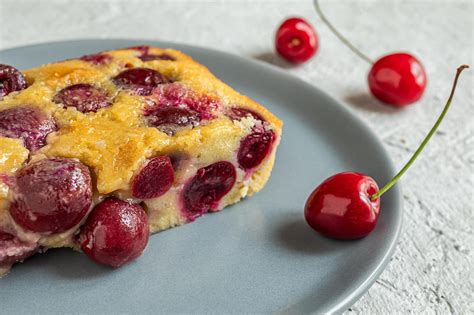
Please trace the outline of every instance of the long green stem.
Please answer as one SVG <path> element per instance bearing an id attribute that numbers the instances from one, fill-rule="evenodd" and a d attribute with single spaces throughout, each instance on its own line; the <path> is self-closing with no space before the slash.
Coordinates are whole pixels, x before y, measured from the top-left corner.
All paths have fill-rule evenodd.
<path id="1" fill-rule="evenodd" d="M 319 2 L 318 0 L 314 0 L 314 5 L 317 12 L 322 20 L 337 37 L 349 48 L 361 58 L 370 64 L 374 64 L 373 60 L 360 51 L 360 50 L 350 43 L 350 41 L 345 38 L 330 22 L 326 17 L 320 7 Z"/>
<path id="2" fill-rule="evenodd" d="M 371 200 L 374 200 L 378 198 L 393 186 L 399 179 L 407 170 L 413 163 L 429 141 L 433 135 L 436 131 L 440 124 L 450 107 L 455 91 L 457 84 L 458 79 L 461 73 L 465 69 L 470 67 L 467 65 L 461 65 L 457 70 L 453 83 L 450 95 L 444 108 L 442 112 L 430 131 L 420 145 L 408 162 L 404 166 L 385 186 L 381 188 L 378 192 L 371 196 Z"/>

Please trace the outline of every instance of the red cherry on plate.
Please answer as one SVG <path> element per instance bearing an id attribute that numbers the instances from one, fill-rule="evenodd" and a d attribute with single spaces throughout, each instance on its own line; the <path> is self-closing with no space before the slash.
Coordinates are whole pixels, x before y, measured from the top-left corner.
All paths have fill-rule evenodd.
<path id="1" fill-rule="evenodd" d="M 310 59 L 316 52 L 318 48 L 318 37 L 313 27 L 304 19 L 296 17 L 292 17 L 284 21 L 280 26 L 277 31 L 275 39 L 275 44 L 277 52 L 284 58 L 290 62 L 295 63 L 302 63 Z"/>
<path id="2" fill-rule="evenodd" d="M 376 61 L 372 66 L 368 76 L 369 87 L 372 94 L 377 98 L 383 102 L 398 107 L 402 107 L 418 101 L 421 97 L 425 89 L 427 80 L 425 71 L 421 63 L 413 56 L 407 53 L 394 53 L 383 57 Z"/>
<path id="3" fill-rule="evenodd" d="M 304 212 L 307 223 L 315 230 L 328 237 L 345 240 L 357 239 L 366 236 L 375 228 L 380 210 L 380 197 L 393 186 L 414 162 L 433 135 L 449 109 L 455 90 L 459 76 L 464 69 L 469 67 L 463 64 L 457 70 L 450 95 L 438 119 L 411 158 L 395 176 L 384 186 L 379 190 L 375 180 L 368 176 L 360 173 L 347 172 L 339 173 L 327 179 L 314 190 L 307 200 Z"/>
<path id="4" fill-rule="evenodd" d="M 363 237 L 369 234 L 374 228 L 378 219 L 380 207 L 380 197 L 375 200 L 371 200 L 371 196 L 378 191 L 378 187 L 375 181 L 370 177 L 359 173 L 346 172 L 335 175 L 327 179 L 314 190 L 308 199 L 305 208 L 305 216 L 306 220 L 311 227 L 322 234 L 329 237 L 337 239 L 355 239 Z"/>
<path id="5" fill-rule="evenodd" d="M 141 255 L 148 242 L 149 236 L 149 231 L 148 218 L 145 211 L 140 205 L 130 203 L 114 198 L 108 198 L 97 205 L 92 211 L 86 222 L 81 228 L 80 233 L 77 240 L 83 252 L 96 262 L 114 267 L 119 267 L 133 260 Z"/>

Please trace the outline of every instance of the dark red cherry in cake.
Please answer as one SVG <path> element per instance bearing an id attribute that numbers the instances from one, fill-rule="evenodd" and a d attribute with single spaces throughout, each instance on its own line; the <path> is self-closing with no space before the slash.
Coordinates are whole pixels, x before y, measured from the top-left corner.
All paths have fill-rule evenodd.
<path id="1" fill-rule="evenodd" d="M 420 61 L 413 56 L 407 53 L 394 53 L 383 57 L 376 61 L 372 66 L 368 76 L 368 80 L 370 91 L 376 98 L 385 103 L 397 107 L 403 107 L 418 101 L 421 97 L 425 89 L 427 80 L 425 71 Z"/>
<path id="2" fill-rule="evenodd" d="M 31 106 L 21 106 L 5 109 L 0 111 L 0 136 L 11 138 L 15 138 L 22 139 L 26 148 L 32 151 L 34 151 L 42 147 L 46 144 L 46 138 L 48 134 L 57 130 L 57 127 L 53 119 L 37 107 Z"/>
<path id="3" fill-rule="evenodd" d="M 106 63 L 112 59 L 112 56 L 109 55 L 104 53 L 99 53 L 95 54 L 85 55 L 78 59 L 89 62 L 95 65 L 102 65 Z"/>
<path id="4" fill-rule="evenodd" d="M 363 237 L 369 234 L 375 227 L 379 216 L 380 204 L 380 197 L 375 200 L 371 200 L 371 196 L 378 191 L 378 187 L 375 181 L 371 177 L 358 173 L 346 172 L 337 174 L 327 179 L 314 190 L 308 199 L 305 208 L 305 219 L 311 227 L 320 233 L 326 236 L 337 239 L 355 239 Z"/>
<path id="5" fill-rule="evenodd" d="M 265 122 L 265 121 L 261 115 L 257 113 L 252 110 L 243 108 L 235 107 L 233 108 L 232 108 L 227 112 L 227 116 L 233 120 L 240 120 L 247 117 L 251 117 L 258 121 Z"/>
<path id="6" fill-rule="evenodd" d="M 77 240 L 80 247 L 86 255 L 96 262 L 114 267 L 119 267 L 135 259 L 140 256 L 148 243 L 149 235 L 149 227 L 147 215 L 145 211 L 140 205 L 131 203 L 115 198 L 108 198 L 103 201 L 94 207 L 85 223 L 81 228 Z"/>
<path id="7" fill-rule="evenodd" d="M 79 111 L 83 113 L 91 112 L 95 112 L 101 108 L 106 107 L 112 105 L 108 97 L 107 92 L 102 89 L 89 84 L 82 83 L 80 84 L 75 84 L 67 87 L 61 90 L 57 93 L 53 99 L 54 103 L 61 104 L 66 107 L 75 107 Z"/>
<path id="8" fill-rule="evenodd" d="M 188 220 L 193 220 L 203 214 L 210 210 L 216 210 L 219 205 L 219 201 L 233 188 L 236 178 L 236 171 L 232 163 L 225 161 L 219 161 L 208 166 L 200 168 L 195 175 L 185 186 L 183 190 L 183 202 L 185 215 L 187 216 Z"/>
<path id="9" fill-rule="evenodd" d="M 131 69 L 125 70 L 120 73 L 112 79 L 115 84 L 120 87 L 134 91 L 136 94 L 144 96 L 146 95 L 150 95 L 153 89 L 154 88 L 161 84 L 168 83 L 169 81 L 168 79 L 157 71 L 149 68 L 133 68 Z"/>
<path id="10" fill-rule="evenodd" d="M 2 231 L 0 231 L 0 266 L 8 266 L 17 262 L 22 261 L 28 257 L 34 254 L 38 249 L 38 245 L 33 242 L 26 242 L 22 241 L 17 237 L 10 233 Z"/>
<path id="11" fill-rule="evenodd" d="M 145 62 L 149 61 L 160 60 L 164 60 L 173 61 L 176 59 L 171 56 L 165 53 L 161 54 L 145 54 L 141 56 L 138 58 Z"/>
<path id="12" fill-rule="evenodd" d="M 167 156 L 159 156 L 151 159 L 146 162 L 145 166 L 141 168 L 131 181 L 131 189 L 133 197 L 141 199 L 145 199 L 156 198 L 166 193 L 172 186 L 174 179 L 174 171 L 171 159 Z"/>
<path id="13" fill-rule="evenodd" d="M 302 63 L 310 59 L 316 52 L 318 48 L 318 37 L 313 27 L 304 19 L 296 17 L 292 17 L 284 21 L 277 30 L 275 40 L 276 51 L 284 58 L 290 62 L 295 63 Z"/>
<path id="14" fill-rule="evenodd" d="M 13 92 L 22 90 L 26 88 L 26 82 L 25 78 L 21 72 L 15 68 L 11 66 L 3 64 L 0 64 L 0 99 L 5 96 Z"/>
<path id="15" fill-rule="evenodd" d="M 272 149 L 273 144 L 275 140 L 275 135 L 273 131 L 269 130 L 255 130 L 241 140 L 239 149 L 237 155 L 237 159 L 240 167 L 245 170 L 249 170 L 254 168 L 261 164 L 266 157 L 268 156 Z"/>
<path id="16" fill-rule="evenodd" d="M 88 212 L 92 202 L 92 186 L 90 173 L 88 168 L 76 160 L 63 158 L 48 158 L 31 163 L 19 170 L 16 175 L 12 189 L 13 193 L 13 198 L 10 208 L 10 213 L 16 223 L 28 230 L 44 233 L 56 233 L 64 231 L 78 224 Z"/>
<path id="17" fill-rule="evenodd" d="M 159 107 L 150 111 L 146 113 L 147 121 L 149 126 L 153 126 L 157 128 L 168 135 L 172 135 L 176 133 L 180 127 L 191 126 L 197 126 L 200 122 L 201 119 L 199 113 L 189 108 L 183 107 L 178 107 L 167 106 L 163 107 Z"/>
<path id="18" fill-rule="evenodd" d="M 344 240 L 349 240 L 361 238 L 367 235 L 375 228 L 380 212 L 380 197 L 393 186 L 415 161 L 439 126 L 450 107 L 454 94 L 459 76 L 464 69 L 469 67 L 463 64 L 457 69 L 450 95 L 438 119 L 413 155 L 397 174 L 384 186 L 380 190 L 374 179 L 361 173 L 349 172 L 339 173 L 327 179 L 314 190 L 308 198 L 305 205 L 304 213 L 307 223 L 316 231 L 328 237 Z"/>

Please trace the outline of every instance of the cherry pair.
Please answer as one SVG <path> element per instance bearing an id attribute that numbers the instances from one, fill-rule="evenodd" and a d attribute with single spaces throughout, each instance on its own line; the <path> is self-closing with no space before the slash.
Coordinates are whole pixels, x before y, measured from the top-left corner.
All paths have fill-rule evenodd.
<path id="1" fill-rule="evenodd" d="M 327 20 L 320 8 L 318 1 L 315 1 L 316 9 L 322 19 L 336 36 L 345 44 L 359 56 L 370 64 L 371 68 L 368 75 L 368 83 L 370 91 L 376 98 L 385 103 L 397 107 L 403 107 L 418 101 L 421 97 L 425 89 L 427 80 L 425 71 L 420 61 L 409 53 L 394 53 L 382 57 L 375 62 L 361 52 L 339 33 L 335 27 Z M 293 17 L 284 21 L 277 30 L 275 42 L 276 50 L 282 57 L 291 62 L 296 64 L 305 62 L 315 55 L 319 47 L 319 42 L 317 34 L 313 27 L 305 20 L 301 18 Z"/>

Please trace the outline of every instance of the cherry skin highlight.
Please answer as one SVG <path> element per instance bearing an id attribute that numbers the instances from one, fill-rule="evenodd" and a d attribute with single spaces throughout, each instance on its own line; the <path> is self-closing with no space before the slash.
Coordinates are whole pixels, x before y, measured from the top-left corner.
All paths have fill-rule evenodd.
<path id="1" fill-rule="evenodd" d="M 371 196 L 378 191 L 378 187 L 375 181 L 370 177 L 359 173 L 347 172 L 343 172 L 335 175 L 327 179 L 313 191 L 307 201 L 304 212 L 306 221 L 313 229 L 326 236 L 337 239 L 346 240 L 361 238 L 369 234 L 375 227 L 379 216 L 380 206 L 380 199 L 371 200 Z"/>
<path id="2" fill-rule="evenodd" d="M 13 195 L 13 200 L 10 207 L 10 214 L 17 224 L 28 230 L 41 233 L 57 233 L 65 231 L 76 225 L 85 217 L 92 203 L 92 182 L 89 170 L 86 166 L 76 160 L 63 158 L 48 158 L 31 163 L 19 170 L 14 178 Z"/>
<path id="3" fill-rule="evenodd" d="M 313 27 L 305 20 L 301 18 L 293 17 L 284 21 L 280 26 L 277 31 L 275 39 L 275 46 L 278 53 L 289 62 L 297 64 L 298 63 L 302 63 L 310 59 L 316 52 L 318 48 L 318 37 Z"/>
<path id="4" fill-rule="evenodd" d="M 380 189 L 372 178 L 361 173 L 345 172 L 337 174 L 327 179 L 314 190 L 306 201 L 304 213 L 307 223 L 315 230 L 328 237 L 345 240 L 357 239 L 366 236 L 374 229 L 377 222 L 380 210 L 380 197 L 392 187 L 399 180 L 415 161 L 438 128 L 450 107 L 456 88 L 459 77 L 463 70 L 470 67 L 467 65 L 461 65 L 456 72 L 449 97 L 440 115 L 413 155 L 393 178 Z"/>
<path id="5" fill-rule="evenodd" d="M 379 100 L 387 104 L 397 107 L 403 107 L 418 101 L 421 97 L 425 89 L 427 80 L 425 71 L 420 61 L 410 54 L 404 53 L 395 53 L 383 57 L 376 61 L 372 66 L 368 76 L 368 82 L 371 93 Z"/>
<path id="6" fill-rule="evenodd" d="M 145 211 L 140 205 L 131 203 L 115 198 L 108 198 L 100 203 L 93 209 L 86 222 L 81 228 L 80 233 L 77 238 L 78 243 L 84 253 L 96 262 L 118 268 L 140 256 L 148 243 L 149 235 L 149 231 L 148 218 Z"/>

